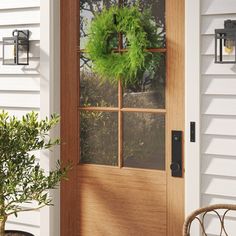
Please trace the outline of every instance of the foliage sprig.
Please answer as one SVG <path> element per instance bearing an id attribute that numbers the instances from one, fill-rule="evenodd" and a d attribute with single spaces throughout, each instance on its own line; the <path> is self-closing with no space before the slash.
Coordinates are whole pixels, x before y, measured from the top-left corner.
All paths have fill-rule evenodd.
<path id="1" fill-rule="evenodd" d="M 20 119 L 10 115 L 6 112 L 0 112 L 0 217 L 5 218 L 14 213 L 17 217 L 17 212 L 33 210 L 35 208 L 30 208 L 26 209 L 22 207 L 22 203 L 38 202 L 37 209 L 51 204 L 52 200 L 47 190 L 55 188 L 61 179 L 66 177 L 68 167 L 62 169 L 59 162 L 58 163 L 56 169 L 48 173 L 40 167 L 38 160 L 36 158 L 35 151 L 43 150 L 52 148 L 55 145 L 59 144 L 59 139 L 51 139 L 49 136 L 49 132 L 59 121 L 59 115 L 52 115 L 50 119 L 49 118 L 39 121 L 38 114 L 34 112 L 26 114 Z"/>
<path id="2" fill-rule="evenodd" d="M 95 16 L 91 23 L 89 31 L 89 39 L 85 49 L 88 53 L 88 58 L 92 60 L 94 72 L 98 74 L 101 78 L 109 81 L 113 84 L 121 80 L 124 86 L 135 84 L 137 81 L 137 76 L 138 71 L 145 68 L 148 55 L 151 54 L 144 50 L 150 47 L 158 47 L 158 27 L 156 26 L 149 10 L 145 10 L 142 14 L 137 6 L 119 8 L 115 6 L 108 9 L 103 9 L 103 11 Z M 114 48 L 118 48 L 118 33 L 124 34 L 126 41 L 127 52 L 119 53 L 115 52 Z"/>

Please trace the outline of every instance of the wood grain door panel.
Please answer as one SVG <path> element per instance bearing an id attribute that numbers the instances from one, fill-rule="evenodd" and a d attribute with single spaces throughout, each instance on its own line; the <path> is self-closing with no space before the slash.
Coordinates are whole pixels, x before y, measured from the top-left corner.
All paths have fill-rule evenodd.
<path id="1" fill-rule="evenodd" d="M 166 193 L 166 179 L 165 172 L 156 173 L 156 171 L 149 171 L 126 169 L 128 168 L 121 169 L 113 167 L 80 166 L 78 170 L 78 180 L 79 217 L 80 226 L 79 229 L 80 235 L 87 236 L 92 236 L 110 235 L 114 236 L 129 235 L 140 235 L 161 236 L 165 235 L 167 226 L 166 219 L 167 216 L 166 211 L 167 206 Z"/>

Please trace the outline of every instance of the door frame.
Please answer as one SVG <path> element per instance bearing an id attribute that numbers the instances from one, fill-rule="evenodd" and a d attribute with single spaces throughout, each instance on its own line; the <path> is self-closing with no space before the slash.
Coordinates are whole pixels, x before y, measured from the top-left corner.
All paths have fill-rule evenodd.
<path id="1" fill-rule="evenodd" d="M 185 0 L 185 43 L 186 50 L 185 51 L 185 127 L 186 133 L 185 140 L 185 172 L 186 176 L 185 181 L 185 213 L 187 217 L 190 213 L 200 207 L 200 188 L 201 184 L 200 177 L 200 148 L 201 142 L 200 138 L 201 120 L 200 121 L 201 116 L 200 107 L 201 103 L 200 80 L 200 53 L 201 49 L 200 36 L 201 35 L 200 28 L 201 19 L 200 8 L 201 7 L 200 0 Z M 190 122 L 196 122 L 196 143 L 190 142 Z M 197 228 L 194 230 L 198 230 Z"/>
<path id="2" fill-rule="evenodd" d="M 200 76 L 200 0 L 185 0 L 185 125 L 185 209 L 185 213 L 186 215 L 200 206 L 200 124 L 200 84 L 199 80 Z M 72 7 L 69 6 L 68 1 L 61 0 L 61 7 L 60 14 L 61 18 L 65 15 L 65 11 L 69 10 L 70 14 L 61 23 L 60 39 L 55 39 L 57 42 L 61 40 L 61 77 L 74 76 L 72 71 L 77 71 L 77 53 L 75 49 L 77 44 L 76 40 L 74 38 L 72 44 L 67 44 L 68 40 L 70 37 L 69 31 L 74 29 L 76 22 L 72 21 L 77 8 L 76 4 Z M 61 186 L 61 235 L 70 235 L 76 225 L 69 219 L 76 216 L 76 212 L 74 211 L 76 202 L 75 190 L 69 188 L 70 183 L 72 184 L 76 182 L 76 174 L 74 170 L 72 170 L 69 175 L 69 182 L 63 182 Z M 77 83 L 72 84 L 66 83 L 66 79 L 65 81 L 61 81 L 61 95 L 65 91 L 70 91 L 70 96 L 69 96 L 73 109 L 68 110 L 67 108 L 61 110 L 62 120 L 61 121 L 61 135 L 70 141 L 70 152 L 66 154 L 68 158 L 63 158 L 64 163 L 68 160 L 76 162 L 75 156 L 72 155 L 79 150 L 72 147 L 78 140 L 69 135 L 74 131 L 74 127 L 68 130 L 64 129 L 63 124 L 68 121 L 73 122 L 78 128 L 78 122 L 80 121 L 74 119 L 77 109 L 78 101 L 75 92 L 75 88 L 77 88 Z M 194 121 L 197 123 L 196 136 L 196 143 L 190 143 L 189 126 L 190 121 Z M 53 12 L 40 14 L 50 14 L 50 22 L 56 20 Z M 69 55 L 75 58 L 75 60 L 69 62 L 65 57 Z M 62 138 L 62 142 L 61 151 L 63 156 L 63 142 L 64 138 Z M 70 69 L 71 74 L 66 73 L 65 68 Z M 65 209 L 64 205 L 65 201 L 68 205 L 70 207 Z M 54 44 L 53 40 L 50 38 L 50 44 Z M 63 107 L 63 99 L 61 99 L 61 108 Z M 67 229 L 63 226 L 65 222 L 67 226 Z M 66 116 L 67 116 L 67 121 L 62 118 Z M 53 67 L 53 61 L 49 64 Z"/>
<path id="3" fill-rule="evenodd" d="M 51 114 L 55 113 L 60 114 L 60 42 L 60 0 L 45 1 L 43 0 L 40 3 L 40 117 L 44 119 L 47 115 L 49 118 Z M 49 206 L 45 207 L 40 210 L 40 236 L 56 236 L 60 235 L 60 220 L 58 216 L 60 215 L 60 194 L 59 189 L 55 190 L 50 190 L 50 194 L 53 199 L 53 206 Z M 47 171 L 49 171 L 57 166 L 57 162 L 60 158 L 60 148 L 56 147 L 53 152 L 47 151 L 40 151 L 40 166 Z M 60 137 L 60 128 L 58 127 L 49 133 L 51 137 Z"/>

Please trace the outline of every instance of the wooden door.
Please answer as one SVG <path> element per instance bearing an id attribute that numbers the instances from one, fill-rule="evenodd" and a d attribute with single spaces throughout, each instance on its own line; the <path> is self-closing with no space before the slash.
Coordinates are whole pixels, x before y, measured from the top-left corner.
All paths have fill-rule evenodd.
<path id="1" fill-rule="evenodd" d="M 181 231 L 184 218 L 184 177 L 180 178 L 172 177 L 170 169 L 171 159 L 171 130 L 184 130 L 184 0 L 161 0 L 141 1 L 145 7 L 151 7 L 151 12 L 163 31 L 163 40 L 162 47 L 149 49 L 153 56 L 153 66 L 150 72 L 145 71 L 140 75 L 144 81 L 141 85 L 134 88 L 123 88 L 121 82 L 116 86 L 99 83 L 98 78 L 90 69 L 90 64 L 83 52 L 84 37 L 87 29 L 80 29 L 86 21 L 92 18 L 92 12 L 86 13 L 87 20 L 81 16 L 95 4 L 94 9 L 98 10 L 103 4 L 107 5 L 116 4 L 115 0 L 93 1 L 61 0 L 61 137 L 62 141 L 61 150 L 61 158 L 63 162 L 72 161 L 74 166 L 69 175 L 69 180 L 62 183 L 61 188 L 61 236 L 130 236 L 134 235 L 147 236 L 181 236 Z M 126 2 L 119 1 L 120 6 Z M 156 57 L 160 63 L 155 63 Z"/>

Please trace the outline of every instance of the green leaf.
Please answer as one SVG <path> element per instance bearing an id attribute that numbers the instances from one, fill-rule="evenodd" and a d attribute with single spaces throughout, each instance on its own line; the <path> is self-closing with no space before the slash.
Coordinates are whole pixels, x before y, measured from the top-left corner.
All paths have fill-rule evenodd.
<path id="1" fill-rule="evenodd" d="M 48 189 L 56 187 L 61 179 L 65 177 L 69 169 L 63 168 L 59 165 L 53 170 L 49 174 L 40 167 L 40 165 L 36 160 L 36 156 L 31 152 L 34 151 L 48 149 L 59 144 L 59 139 L 50 139 L 49 135 L 49 131 L 57 125 L 60 119 L 58 115 L 54 114 L 49 118 L 47 117 L 43 120 L 39 120 L 38 113 L 34 112 L 27 113 L 20 119 L 14 116 L 10 116 L 6 111 L 0 111 L 0 206 L 0 216 L 11 213 L 17 216 L 17 212 L 23 210 L 18 204 L 35 201 L 41 204 L 49 204 L 51 200 L 47 192 Z"/>

